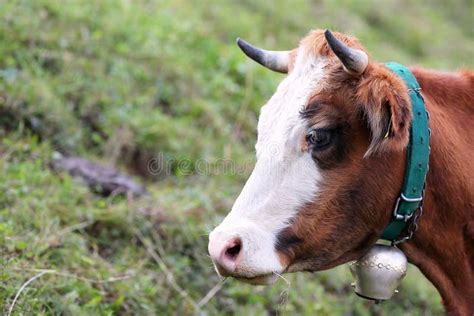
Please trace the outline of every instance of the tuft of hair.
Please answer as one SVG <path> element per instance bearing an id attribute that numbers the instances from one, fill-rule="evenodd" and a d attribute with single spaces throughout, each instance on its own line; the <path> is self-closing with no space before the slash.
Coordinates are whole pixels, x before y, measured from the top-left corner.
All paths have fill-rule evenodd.
<path id="1" fill-rule="evenodd" d="M 369 156 L 377 152 L 386 151 L 403 150 L 408 144 L 410 129 L 410 124 L 412 117 L 411 103 L 408 93 L 408 89 L 402 79 L 401 79 L 384 66 L 379 64 L 372 64 L 361 79 L 357 91 L 357 101 L 363 112 L 367 120 L 371 134 L 371 142 L 367 151 L 365 157 Z"/>

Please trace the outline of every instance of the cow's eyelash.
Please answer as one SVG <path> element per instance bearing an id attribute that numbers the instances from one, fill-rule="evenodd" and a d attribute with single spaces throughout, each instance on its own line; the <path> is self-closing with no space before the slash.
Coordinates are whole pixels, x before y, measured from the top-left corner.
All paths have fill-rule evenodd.
<path id="1" fill-rule="evenodd" d="M 307 130 L 307 133 L 311 132 L 313 130 L 330 130 L 337 131 L 339 127 L 339 125 L 335 123 L 327 122 L 324 125 L 320 123 L 313 125 L 309 126 Z M 327 124 L 328 123 L 330 124 Z"/>
<path id="2" fill-rule="evenodd" d="M 320 107 L 320 103 L 318 101 L 307 106 L 303 106 L 299 113 L 302 119 L 309 119 L 313 117 L 317 112 Z"/>
<path id="3" fill-rule="evenodd" d="M 307 109 L 304 109 L 300 110 L 299 115 L 300 113 L 301 118 L 305 119 L 309 119 L 313 117 L 316 113 L 317 112 L 316 108 L 311 108 Z"/>

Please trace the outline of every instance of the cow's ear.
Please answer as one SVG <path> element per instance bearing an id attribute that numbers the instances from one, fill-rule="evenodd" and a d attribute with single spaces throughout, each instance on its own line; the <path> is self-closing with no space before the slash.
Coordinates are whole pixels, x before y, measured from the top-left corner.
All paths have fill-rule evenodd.
<path id="1" fill-rule="evenodd" d="M 409 137 L 411 117 L 412 117 L 411 104 L 409 100 L 408 91 L 403 81 L 388 70 L 380 69 L 373 69 L 365 78 L 361 79 L 358 91 L 358 100 L 368 124 L 371 134 L 371 141 L 366 156 L 376 152 L 388 150 L 401 150 L 407 146 Z"/>

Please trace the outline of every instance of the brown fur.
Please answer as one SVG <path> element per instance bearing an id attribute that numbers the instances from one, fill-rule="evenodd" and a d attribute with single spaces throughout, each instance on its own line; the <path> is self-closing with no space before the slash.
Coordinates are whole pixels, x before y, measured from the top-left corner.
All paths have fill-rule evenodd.
<path id="1" fill-rule="evenodd" d="M 315 270 L 327 269 L 361 257 L 379 237 L 391 218 L 394 202 L 399 193 L 403 181 L 410 121 L 412 113 L 406 86 L 403 81 L 382 65 L 370 60 L 368 68 L 359 78 L 344 72 L 341 64 L 328 47 L 322 31 L 314 31 L 301 41 L 301 47 L 314 54 L 328 56 L 329 61 L 324 89 L 315 93 L 307 105 L 312 114 L 308 119 L 309 126 L 322 120 L 343 128 L 339 141 L 329 151 L 312 154 L 321 166 L 324 182 L 319 198 L 302 209 L 289 227 L 280 233 L 277 249 L 283 262 L 288 263 L 288 271 Z M 413 72 L 421 86 L 426 105 L 431 117 L 430 126 L 432 130 L 430 168 L 427 180 L 424 214 L 419 221 L 419 228 L 413 239 L 401 246 L 411 262 L 417 266 L 440 292 L 447 312 L 454 315 L 472 315 L 474 311 L 474 162 L 474 130 L 473 126 L 474 110 L 474 73 L 466 71 L 457 74 L 437 72 L 414 68 Z M 338 38 L 354 48 L 363 49 L 356 39 L 335 33 Z"/>

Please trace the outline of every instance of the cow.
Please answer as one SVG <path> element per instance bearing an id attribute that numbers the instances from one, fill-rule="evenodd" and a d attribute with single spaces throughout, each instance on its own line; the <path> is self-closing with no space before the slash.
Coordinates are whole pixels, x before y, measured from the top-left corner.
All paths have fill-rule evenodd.
<path id="1" fill-rule="evenodd" d="M 304 271 L 314 272 L 331 268 L 360 258 L 376 243 L 393 216 L 393 208 L 403 182 L 412 111 L 408 90 L 403 80 L 382 64 L 372 59 L 357 39 L 337 32 L 314 30 L 301 40 L 297 48 L 289 51 L 271 51 L 260 49 L 238 38 L 238 44 L 249 57 L 271 70 L 287 74 L 267 103 L 262 107 L 258 122 L 255 167 L 228 215 L 209 235 L 208 250 L 218 274 L 254 284 L 272 284 L 280 274 Z M 474 308 L 474 72 L 465 70 L 455 73 L 441 72 L 412 66 L 411 71 L 420 85 L 426 108 L 430 115 L 431 151 L 424 201 L 424 212 L 417 222 L 418 228 L 410 240 L 399 245 L 411 263 L 417 266 L 439 291 L 446 311 L 455 315 L 473 315 Z"/>

